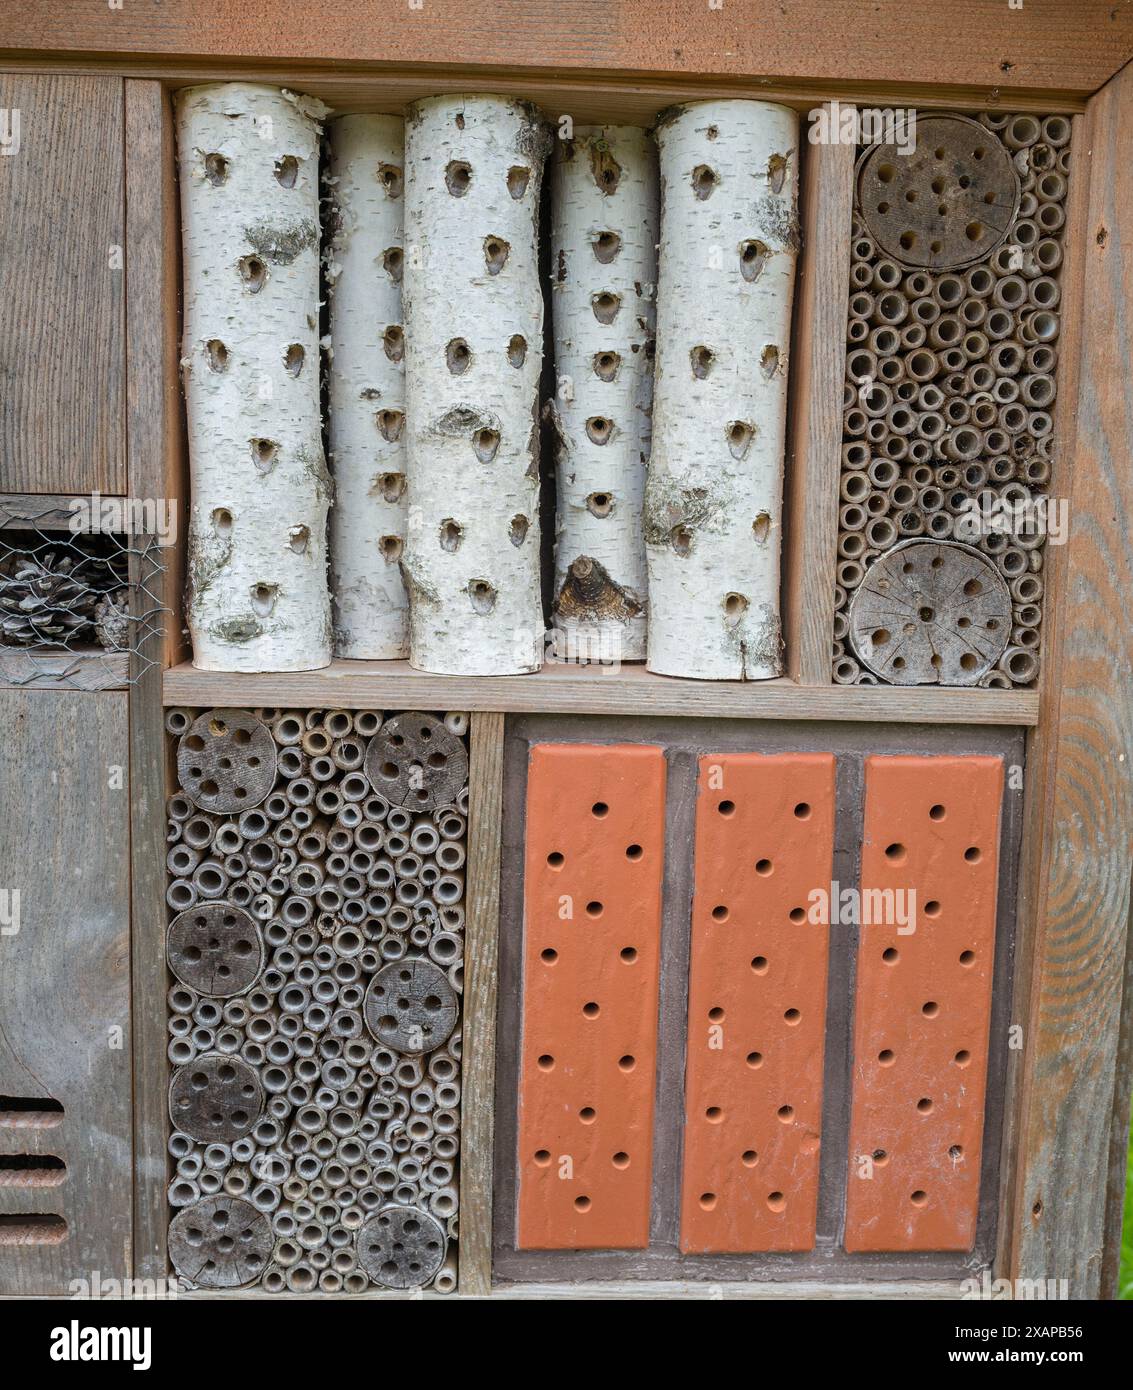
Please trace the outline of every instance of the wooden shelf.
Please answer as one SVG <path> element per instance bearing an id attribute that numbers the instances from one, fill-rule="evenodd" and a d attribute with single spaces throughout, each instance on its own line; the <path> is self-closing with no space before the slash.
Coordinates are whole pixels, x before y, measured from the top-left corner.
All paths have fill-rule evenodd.
<path id="1" fill-rule="evenodd" d="M 188 662 L 169 669 L 164 675 L 164 705 L 201 706 L 394 709 L 415 708 L 480 711 L 922 723 L 1033 725 L 1038 721 L 1038 694 L 1030 691 L 878 686 L 801 686 L 787 679 L 746 683 L 684 680 L 651 674 L 640 666 L 625 666 L 619 670 L 551 664 L 535 675 L 500 677 L 432 676 L 415 670 L 403 661 L 338 661 L 312 672 L 240 674 L 195 670 Z"/>
<path id="2" fill-rule="evenodd" d="M 0 688 L 52 689 L 59 690 L 106 690 L 126 688 L 129 678 L 129 655 L 125 652 L 109 652 L 99 649 L 74 652 L 46 653 L 6 648 L 0 655 Z"/>

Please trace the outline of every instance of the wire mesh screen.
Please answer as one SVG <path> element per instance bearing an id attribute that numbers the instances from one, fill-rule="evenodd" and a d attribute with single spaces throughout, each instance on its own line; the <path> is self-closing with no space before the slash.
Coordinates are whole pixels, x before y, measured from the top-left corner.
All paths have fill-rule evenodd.
<path id="1" fill-rule="evenodd" d="M 156 663 L 163 616 L 171 610 L 162 605 L 159 580 L 165 569 L 161 546 L 156 538 L 98 529 L 76 531 L 61 522 L 61 512 L 53 509 L 0 521 L 0 679 L 11 685 L 52 685 L 84 690 L 129 686 Z"/>

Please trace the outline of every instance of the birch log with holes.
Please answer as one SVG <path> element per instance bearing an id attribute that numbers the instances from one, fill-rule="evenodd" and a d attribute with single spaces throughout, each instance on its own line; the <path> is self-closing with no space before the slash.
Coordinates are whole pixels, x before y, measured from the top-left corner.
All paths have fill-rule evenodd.
<path id="1" fill-rule="evenodd" d="M 644 514 L 650 593 L 648 668 L 659 673 L 705 679 L 762 679 L 781 674 L 779 591 L 782 485 L 789 334 L 797 252 L 797 115 L 783 106 L 753 101 L 725 100 L 689 104 L 661 115 L 656 134 L 660 149 L 662 205 L 653 444 Z"/>
<path id="2" fill-rule="evenodd" d="M 334 120 L 329 127 L 330 165 L 327 181 L 334 228 L 325 266 L 330 304 L 329 443 L 336 498 L 331 514 L 330 544 L 336 655 L 346 658 L 373 659 L 403 658 L 408 654 L 408 603 L 400 567 L 405 535 L 405 417 L 401 290 L 403 267 L 403 118 L 385 115 L 350 115 Z"/>
<path id="3" fill-rule="evenodd" d="M 541 664 L 544 630 L 540 588 L 538 407 L 543 311 L 537 249 L 539 189 L 550 137 L 534 108 L 522 102 L 489 96 L 446 96 L 415 102 L 406 121 L 405 262 L 403 293 L 406 344 L 408 520 L 405 571 L 410 600 L 410 664 L 440 674 L 493 675 L 536 671 Z"/>
<path id="4" fill-rule="evenodd" d="M 646 562 L 641 517 L 651 430 L 654 310 L 657 255 L 658 181 L 656 148 L 646 130 L 633 127 L 578 128 L 571 140 L 556 142 L 552 184 L 552 276 L 556 395 L 553 405 L 558 446 L 556 469 L 558 504 L 553 623 L 564 634 L 568 653 L 642 661 L 646 645 Z"/>
<path id="5" fill-rule="evenodd" d="M 184 328 L 182 366 L 187 408 L 192 494 L 186 603 L 197 668 L 244 672 L 314 669 L 329 664 L 331 649 L 325 527 L 331 489 L 322 449 L 319 386 L 319 139 L 322 104 L 268 86 L 234 83 L 186 89 L 176 99 L 184 257 Z"/>

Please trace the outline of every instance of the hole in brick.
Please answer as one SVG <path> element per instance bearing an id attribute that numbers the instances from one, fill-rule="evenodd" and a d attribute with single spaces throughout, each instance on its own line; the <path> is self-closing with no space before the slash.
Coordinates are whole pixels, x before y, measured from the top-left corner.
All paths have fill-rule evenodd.
<path id="1" fill-rule="evenodd" d="M 510 338 L 507 351 L 508 364 L 517 369 L 522 368 L 526 360 L 527 346 L 526 338 L 517 333 Z"/>
<path id="2" fill-rule="evenodd" d="M 730 800 L 723 800 L 718 805 L 717 810 L 722 816 L 729 817 L 733 815 L 735 811 L 735 803 Z"/>
<path id="3" fill-rule="evenodd" d="M 701 1208 L 706 1211 L 710 1211 L 714 1210 L 717 1204 L 717 1196 L 715 1193 L 707 1192 L 700 1195 L 698 1199 L 698 1203 Z"/>
<path id="4" fill-rule="evenodd" d="M 506 241 L 499 237 L 490 235 L 484 239 L 483 246 L 486 270 L 490 276 L 498 275 L 506 264 L 510 251 L 510 244 Z"/>
<path id="5" fill-rule="evenodd" d="M 886 1166 L 889 1161 L 889 1154 L 883 1149 L 876 1149 L 872 1155 L 873 1161 L 876 1166 Z"/>
<path id="6" fill-rule="evenodd" d="M 888 964 L 895 964 L 899 959 L 899 951 L 895 948 L 891 947 L 885 949 L 882 953 L 882 960 Z"/>
<path id="7" fill-rule="evenodd" d="M 766 974 L 769 964 L 766 956 L 758 955 L 751 960 L 751 969 L 758 974 Z"/>
<path id="8" fill-rule="evenodd" d="M 446 187 L 452 197 L 462 197 L 466 195 L 470 186 L 472 175 L 471 166 L 463 161 L 450 161 L 446 167 L 445 176 Z"/>
<path id="9" fill-rule="evenodd" d="M 299 169 L 299 161 L 295 156 L 285 155 L 276 161 L 274 167 L 274 175 L 277 181 L 282 187 L 290 189 L 294 187 L 296 183 Z"/>
<path id="10" fill-rule="evenodd" d="M 594 1123 L 596 1119 L 596 1111 L 593 1107 L 587 1106 L 579 1110 L 579 1118 L 581 1122 L 588 1125 Z"/>
<path id="11" fill-rule="evenodd" d="M 896 1061 L 895 1054 L 892 1049 L 883 1049 L 878 1055 L 878 1060 L 881 1065 L 886 1066 L 890 1066 Z"/>
<path id="12" fill-rule="evenodd" d="M 619 1151 L 613 1155 L 611 1161 L 613 1166 L 618 1169 L 623 1170 L 629 1166 L 630 1162 L 629 1155 L 623 1151 Z"/>
<path id="13" fill-rule="evenodd" d="M 598 818 L 603 818 L 608 814 L 609 806 L 605 803 L 600 801 L 593 804 L 591 809 L 594 816 Z"/>
<path id="14" fill-rule="evenodd" d="M 890 862 L 898 864 L 904 863 L 907 857 L 907 852 L 905 846 L 899 843 L 892 843 L 885 848 L 885 856 Z"/>
<path id="15" fill-rule="evenodd" d="M 929 817 L 934 821 L 941 821 L 945 818 L 946 812 L 945 807 L 940 804 L 934 804 L 929 811 Z"/>
<path id="16" fill-rule="evenodd" d="M 547 864 L 553 868 L 558 869 L 562 867 L 564 863 L 564 855 L 560 852 L 555 851 L 550 853 L 547 857 Z"/>
<path id="17" fill-rule="evenodd" d="M 964 860 L 970 863 L 978 863 L 982 856 L 981 851 L 978 847 L 972 846 L 964 850 Z"/>
<path id="18" fill-rule="evenodd" d="M 789 1008 L 783 1015 L 784 1019 L 789 1026 L 796 1026 L 801 1020 L 801 1012 L 796 1008 Z"/>
<path id="19" fill-rule="evenodd" d="M 910 1196 L 910 1200 L 912 1204 L 918 1207 L 923 1207 L 927 1202 L 927 1194 L 922 1190 L 915 1190 Z"/>
<path id="20" fill-rule="evenodd" d="M 635 963 L 638 957 L 638 953 L 635 947 L 625 947 L 620 952 L 620 959 L 625 963 Z"/>
<path id="21" fill-rule="evenodd" d="M 545 948 L 541 953 L 541 959 L 545 965 L 553 965 L 558 960 L 558 952 L 552 948 Z"/>
<path id="22" fill-rule="evenodd" d="M 764 858 L 757 861 L 755 868 L 757 873 L 762 876 L 767 876 L 771 874 L 773 870 L 773 863 L 768 859 Z"/>
<path id="23" fill-rule="evenodd" d="M 961 1160 L 965 1154 L 962 1146 L 957 1144 L 950 1146 L 948 1153 L 949 1157 L 955 1162 Z"/>
<path id="24" fill-rule="evenodd" d="M 794 1107 L 786 1103 L 777 1110 L 777 1116 L 782 1123 L 789 1123 L 794 1117 Z"/>
<path id="25" fill-rule="evenodd" d="M 643 856 L 643 847 L 636 843 L 628 846 L 625 852 L 627 859 L 635 862 L 641 860 Z"/>
<path id="26" fill-rule="evenodd" d="M 757 1051 L 748 1053 L 745 1059 L 746 1065 L 753 1069 L 757 1069 L 763 1065 L 763 1055 Z"/>
<path id="27" fill-rule="evenodd" d="M 926 1017 L 932 1018 L 938 1016 L 940 1009 L 939 1004 L 934 1001 L 928 1001 L 922 1005 L 922 1014 Z"/>
<path id="28" fill-rule="evenodd" d="M 976 957 L 974 951 L 967 949 L 959 954 L 959 961 L 963 966 L 968 967 L 972 966 L 975 962 Z"/>
<path id="29" fill-rule="evenodd" d="M 725 1011 L 722 1007 L 716 1006 L 708 1011 L 708 1017 L 710 1021 L 717 1022 L 723 1021 L 725 1017 Z"/>
<path id="30" fill-rule="evenodd" d="M 785 1210 L 786 1204 L 786 1199 L 782 1192 L 774 1191 L 767 1196 L 767 1205 L 771 1211 L 778 1212 Z"/>
<path id="31" fill-rule="evenodd" d="M 711 916 L 715 922 L 722 922 L 728 920 L 729 914 L 728 907 L 721 905 L 717 905 L 712 910 Z"/>
<path id="32" fill-rule="evenodd" d="M 941 909 L 940 903 L 934 900 L 930 900 L 925 903 L 924 909 L 925 915 L 930 917 L 939 916 Z"/>
<path id="33" fill-rule="evenodd" d="M 705 1112 L 705 1117 L 708 1122 L 712 1124 L 721 1124 L 724 1118 L 724 1113 L 721 1107 L 715 1106 L 709 1106 Z"/>
<path id="34" fill-rule="evenodd" d="M 806 918 L 806 911 L 801 907 L 795 907 L 789 911 L 789 919 L 792 923 L 799 924 L 803 923 Z"/>
<path id="35" fill-rule="evenodd" d="M 446 346 L 445 355 L 446 365 L 451 375 L 463 375 L 468 369 L 471 364 L 471 353 L 466 341 L 459 337 L 450 341 Z"/>
<path id="36" fill-rule="evenodd" d="M 589 1019 L 594 1019 L 598 1017 L 600 1013 L 600 1006 L 595 1002 L 588 1002 L 583 1006 L 582 1011 L 583 1015 Z"/>
<path id="37" fill-rule="evenodd" d="M 554 1057 L 549 1054 L 542 1054 L 537 1060 L 537 1064 L 540 1069 L 544 1071 L 549 1071 L 553 1069 L 554 1065 Z"/>
<path id="38" fill-rule="evenodd" d="M 507 176 L 507 185 L 510 196 L 517 201 L 522 199 L 527 189 L 530 177 L 530 170 L 523 166 L 512 166 L 509 170 Z"/>
<path id="39" fill-rule="evenodd" d="M 586 904 L 585 910 L 587 915 L 592 918 L 596 918 L 601 916 L 604 910 L 603 904 L 598 901 L 591 901 Z"/>
<path id="40" fill-rule="evenodd" d="M 632 1072 L 636 1066 L 636 1058 L 629 1054 L 621 1056 L 618 1063 L 619 1069 L 626 1073 Z"/>
<path id="41" fill-rule="evenodd" d="M 752 1149 L 747 1149 L 741 1155 L 741 1161 L 746 1167 L 754 1167 L 758 1161 L 758 1155 L 756 1151 Z"/>
<path id="42" fill-rule="evenodd" d="M 924 1114 L 928 1114 L 932 1112 L 934 1108 L 934 1103 L 930 1098 L 924 1097 L 917 1100 L 916 1107 L 919 1113 Z"/>

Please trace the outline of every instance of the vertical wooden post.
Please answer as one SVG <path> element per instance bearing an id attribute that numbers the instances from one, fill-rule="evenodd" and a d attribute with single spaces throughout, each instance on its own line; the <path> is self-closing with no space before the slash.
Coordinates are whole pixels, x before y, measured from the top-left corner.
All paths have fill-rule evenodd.
<path id="1" fill-rule="evenodd" d="M 491 1289 L 493 1148 L 500 869 L 504 720 L 503 713 L 473 713 L 471 726 L 470 791 L 468 842 L 465 991 L 464 995 L 460 1194 L 459 1289 L 465 1295 L 487 1295 Z"/>
<path id="2" fill-rule="evenodd" d="M 784 623 L 787 674 L 802 685 L 830 685 L 831 672 L 846 334 L 855 146 L 852 142 L 811 144 L 800 137 L 803 159 L 800 201 L 803 243 L 794 322 L 785 524 Z M 827 103 L 829 134 L 836 135 L 837 115 Z"/>
<path id="3" fill-rule="evenodd" d="M 1061 339 L 1057 448 L 1051 495 L 1067 499 L 1070 540 L 1047 550 L 1046 647 L 1043 659 L 1039 726 L 1029 742 L 1020 918 L 1027 933 L 1016 1020 L 1024 1025 L 1016 1086 L 1015 1185 L 1006 1208 L 1003 1269 L 1009 1277 L 1068 1280 L 1072 1299 L 1097 1299 L 1112 1251 L 1105 1250 L 1107 1184 L 1127 949 L 1133 797 L 1129 771 L 1133 757 L 1133 633 L 1122 615 L 1133 578 L 1129 463 L 1133 398 L 1125 355 L 1113 349 L 1133 333 L 1133 260 L 1124 244 L 1133 218 L 1133 175 L 1120 143 L 1133 118 L 1133 69 L 1127 68 L 1092 97 L 1085 117 L 1075 119 L 1064 295 L 1070 329 Z"/>
<path id="4" fill-rule="evenodd" d="M 132 1004 L 130 1026 L 134 1067 L 134 1181 L 135 1277 L 160 1278 L 166 1275 L 166 1166 L 167 1104 L 165 920 L 165 758 L 162 699 L 163 670 L 180 658 L 180 544 L 152 552 L 166 567 L 160 571 L 145 552 L 156 544 L 155 535 L 131 531 L 131 579 L 145 584 L 132 592 L 133 634 L 152 633 L 131 659 L 130 746 Z M 187 502 L 179 416 L 177 280 L 178 225 L 171 109 L 159 81 L 125 81 L 127 446 L 129 491 L 135 501 L 175 506 L 178 538 L 182 535 Z M 156 610 L 170 609 L 162 621 Z"/>

